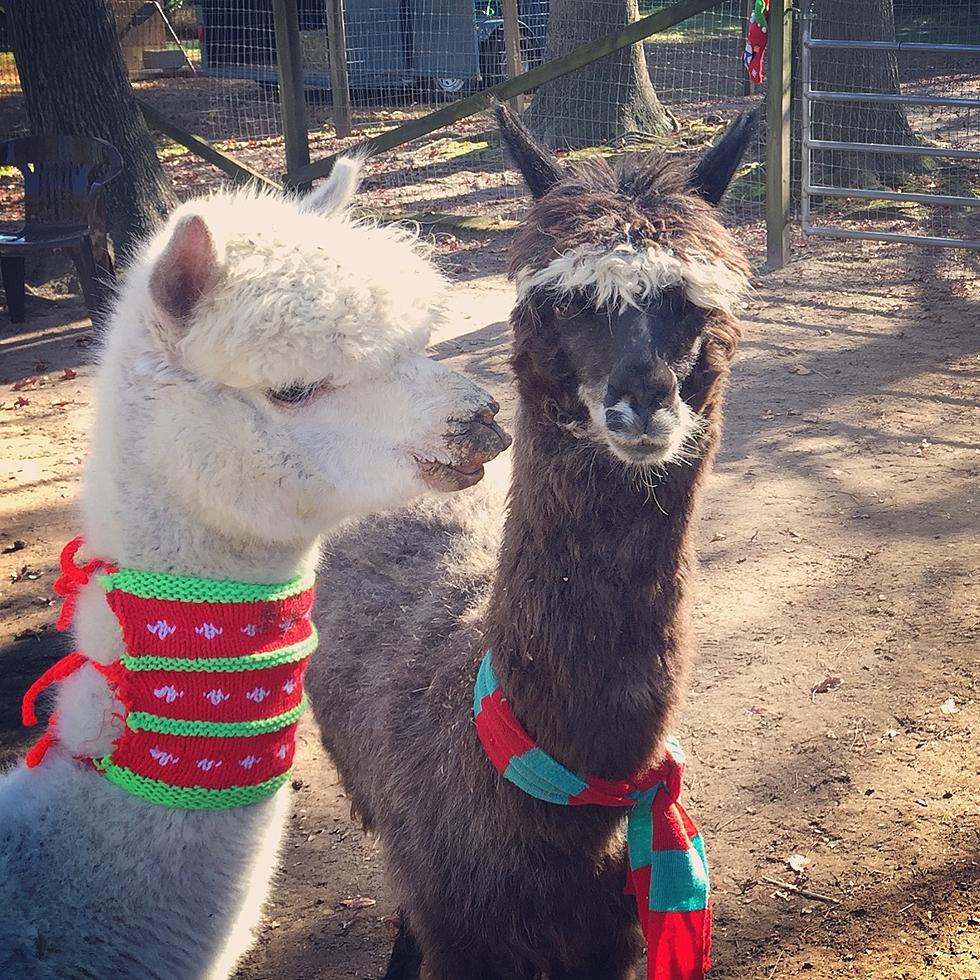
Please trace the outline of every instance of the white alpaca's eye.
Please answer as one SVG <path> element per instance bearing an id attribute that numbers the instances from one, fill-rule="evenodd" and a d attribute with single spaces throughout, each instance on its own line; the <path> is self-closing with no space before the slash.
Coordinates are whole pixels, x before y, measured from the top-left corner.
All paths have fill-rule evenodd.
<path id="1" fill-rule="evenodd" d="M 268 399 L 274 403 L 287 406 L 299 406 L 311 401 L 330 390 L 332 386 L 325 382 L 315 384 L 296 384 L 277 389 L 271 389 L 266 392 Z"/>

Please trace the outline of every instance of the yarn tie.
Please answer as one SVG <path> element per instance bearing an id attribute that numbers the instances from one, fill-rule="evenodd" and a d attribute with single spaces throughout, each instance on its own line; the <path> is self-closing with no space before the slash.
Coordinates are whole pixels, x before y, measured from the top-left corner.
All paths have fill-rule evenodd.
<path id="1" fill-rule="evenodd" d="M 37 724 L 37 718 L 35 712 L 35 706 L 37 698 L 47 687 L 70 676 L 89 660 L 81 651 L 73 651 L 58 661 L 50 667 L 33 683 L 25 694 L 22 701 L 22 725 L 29 727 Z"/>
<path id="2" fill-rule="evenodd" d="M 78 536 L 69 542 L 62 551 L 60 558 L 61 575 L 54 584 L 53 591 L 65 600 L 56 623 L 56 628 L 61 631 L 67 630 L 73 621 L 79 592 L 91 579 L 92 575 L 103 569 L 109 572 L 117 571 L 113 564 L 97 559 L 93 559 L 81 566 L 76 563 L 75 558 L 84 543 L 83 536 Z"/>
<path id="3" fill-rule="evenodd" d="M 73 622 L 80 590 L 89 583 L 93 575 L 100 571 L 115 572 L 115 566 L 99 559 L 93 559 L 80 566 L 75 560 L 84 543 L 84 538 L 80 536 L 68 542 L 61 552 L 59 562 L 62 573 L 53 586 L 53 591 L 65 599 L 55 625 L 59 631 L 66 631 Z M 38 724 L 35 710 L 37 697 L 52 684 L 67 679 L 89 660 L 81 651 L 73 651 L 48 668 L 29 688 L 22 699 L 22 723 L 29 727 Z M 27 754 L 25 761 L 28 768 L 35 768 L 42 762 L 48 751 L 56 742 L 56 716 L 52 713 L 45 733 Z"/>
<path id="4" fill-rule="evenodd" d="M 625 892 L 634 896 L 648 949 L 647 980 L 701 980 L 710 966 L 711 915 L 707 858 L 699 831 L 678 800 L 682 784 L 684 755 L 676 739 L 667 739 L 665 757 L 658 765 L 624 781 L 577 775 L 533 743 L 500 690 L 489 650 L 481 662 L 474 689 L 474 714 L 477 733 L 489 761 L 504 778 L 537 799 L 557 805 L 595 805 L 628 809 L 626 830 L 629 867 Z"/>

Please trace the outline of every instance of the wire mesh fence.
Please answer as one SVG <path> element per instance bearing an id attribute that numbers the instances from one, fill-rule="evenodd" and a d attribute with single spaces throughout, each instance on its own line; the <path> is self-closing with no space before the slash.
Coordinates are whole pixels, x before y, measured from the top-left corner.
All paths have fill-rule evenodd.
<path id="1" fill-rule="evenodd" d="M 5 11 L 0 8 L 0 103 L 3 107 L 4 126 L 3 131 L 11 135 L 17 135 L 27 131 L 27 120 L 24 110 L 19 78 L 9 36 Z"/>
<path id="2" fill-rule="evenodd" d="M 863 191 L 861 198 L 813 197 L 812 221 L 851 229 L 976 239 L 977 209 L 893 198 L 894 194 L 973 198 L 980 189 L 980 164 L 967 156 L 980 135 L 980 55 L 980 0 L 936 0 L 927 10 L 906 0 L 811 0 L 812 37 L 959 45 L 961 49 L 815 50 L 810 64 L 813 88 L 912 97 L 912 103 L 814 103 L 809 134 L 814 141 L 920 146 L 922 154 L 813 148 L 810 155 L 812 182 Z M 324 158 L 563 54 L 664 6 L 645 0 L 516 0 L 517 42 L 508 49 L 505 0 L 342 0 L 347 43 L 342 47 L 350 93 L 352 133 L 338 138 L 332 103 L 330 0 L 296 0 L 303 85 L 312 159 Z M 739 110 L 759 103 L 766 87 L 749 85 L 741 57 L 751 0 L 722 0 L 706 11 L 634 45 L 550 82 L 520 99 L 525 121 L 565 158 L 595 152 L 609 157 L 652 147 L 690 156 L 703 149 Z M 218 144 L 263 173 L 280 178 L 285 168 L 273 0 L 111 0 L 126 62 L 139 96 L 178 125 Z M 490 223 L 519 217 L 527 201 L 518 178 L 503 158 L 490 114 L 480 113 L 398 147 L 370 161 L 364 201 L 387 210 L 476 216 Z M 764 124 L 727 198 L 729 215 L 751 247 L 761 248 L 766 189 Z M 3 18 L 0 14 L 0 119 L 7 134 L 26 130 L 23 101 Z M 181 194 L 198 191 L 216 178 L 204 164 L 192 165 L 182 148 L 161 139 L 161 151 Z M 794 200 L 798 202 L 801 147 L 799 84 L 794 97 Z"/>
<path id="3" fill-rule="evenodd" d="M 338 138 L 333 121 L 328 0 L 297 0 L 298 26 L 311 157 L 325 157 L 544 62 L 666 5 L 637 0 L 516 0 L 518 44 L 508 60 L 504 0 L 343 0 L 346 35 L 345 54 L 353 124 L 350 136 Z M 656 148 L 692 153 L 704 145 L 743 107 L 758 100 L 759 92 L 751 94 L 740 59 L 748 0 L 724 0 L 702 15 L 552 82 L 521 100 L 525 118 L 533 130 L 565 156 L 596 152 L 612 158 L 626 152 Z M 285 164 L 273 0 L 111 0 L 125 60 L 138 96 L 179 126 L 212 141 L 269 176 L 281 177 Z M 517 174 L 508 168 L 497 141 L 492 116 L 482 112 L 371 161 L 364 195 L 367 203 L 395 211 L 452 213 L 494 220 L 518 217 L 526 199 Z M 729 209 L 737 220 L 748 225 L 762 218 L 764 134 L 760 135 L 731 193 Z M 0 116 L 8 133 L 24 127 L 14 60 L 8 51 L 0 65 Z M 181 164 L 183 149 L 161 139 L 161 151 L 181 194 L 199 190 L 204 180 Z"/>
<path id="4" fill-rule="evenodd" d="M 706 145 L 740 109 L 759 102 L 760 92 L 751 93 L 741 61 L 746 10 L 745 0 L 728 0 L 670 30 L 548 83 L 523 100 L 524 118 L 533 131 L 565 157 L 598 152 L 612 159 L 624 153 L 654 148 L 691 153 Z M 355 2 L 347 0 L 348 53 L 361 75 L 350 72 L 355 128 L 352 142 L 433 110 L 444 101 L 499 82 L 507 73 L 503 15 L 499 0 L 447 4 L 432 0 L 417 0 L 413 24 L 427 23 L 424 42 L 429 58 L 419 59 L 420 42 L 405 45 L 399 67 L 415 73 L 409 82 L 385 79 L 373 85 L 366 70 L 377 62 L 377 36 L 350 27 Z M 477 214 L 489 219 L 517 217 L 525 202 L 518 175 L 508 168 L 498 146 L 491 115 L 483 113 L 407 144 L 372 163 L 366 192 L 371 203 L 397 209 Z M 557 4 L 554 20 L 548 0 L 522 0 L 518 5 L 521 66 L 526 70 L 616 30 L 657 8 L 627 0 L 594 0 Z M 743 224 L 758 223 L 764 211 L 764 133 L 760 133 L 728 201 L 732 214 Z M 329 117 L 310 135 L 313 157 L 337 152 Z"/>

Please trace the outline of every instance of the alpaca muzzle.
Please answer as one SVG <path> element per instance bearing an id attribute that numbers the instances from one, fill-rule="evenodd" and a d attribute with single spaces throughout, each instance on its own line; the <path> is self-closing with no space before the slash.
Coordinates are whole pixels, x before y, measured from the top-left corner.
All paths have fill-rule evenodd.
<path id="1" fill-rule="evenodd" d="M 495 401 L 489 399 L 481 403 L 471 418 L 461 421 L 446 434 L 446 446 L 449 457 L 449 463 L 434 461 L 419 461 L 420 472 L 425 483 L 432 489 L 444 492 L 452 492 L 473 486 L 484 477 L 484 465 L 511 446 L 512 438 L 494 421 L 500 407 Z"/>

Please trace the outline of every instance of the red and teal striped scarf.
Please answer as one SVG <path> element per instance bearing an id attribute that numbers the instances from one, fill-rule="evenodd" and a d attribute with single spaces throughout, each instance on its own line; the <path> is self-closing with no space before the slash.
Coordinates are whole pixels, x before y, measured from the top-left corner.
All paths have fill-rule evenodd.
<path id="1" fill-rule="evenodd" d="M 113 783 L 148 802 L 179 808 L 223 809 L 252 803 L 272 795 L 290 776 L 298 720 L 306 707 L 303 679 L 308 660 L 317 645 L 317 634 L 310 618 L 314 598 L 313 579 L 266 585 L 121 569 L 97 559 L 79 567 L 74 561 L 82 540 L 77 538 L 64 549 L 61 560 L 63 574 L 54 587 L 66 600 L 57 624 L 60 630 L 70 626 L 79 589 L 97 574 L 107 603 L 121 625 L 125 653 L 111 665 L 100 664 L 77 650 L 54 665 L 26 692 L 23 707 L 24 724 L 36 724 L 34 705 L 39 692 L 87 664 L 100 672 L 123 707 L 123 732 L 107 755 L 86 761 Z M 47 731 L 27 756 L 27 766 L 37 766 L 57 738 L 57 718 L 53 714 Z"/>
<path id="2" fill-rule="evenodd" d="M 517 718 L 500 689 L 489 651 L 480 664 L 474 690 L 474 713 L 477 732 L 490 762 L 503 777 L 536 799 L 559 805 L 593 805 L 628 808 L 626 829 L 629 864 L 626 892 L 636 897 L 641 925 L 648 947 L 647 980 L 700 980 L 709 968 L 711 920 L 708 866 L 701 835 L 678 801 L 681 788 L 684 757 L 677 741 L 669 738 L 663 762 L 625 782 L 578 775 L 536 746 Z"/>

